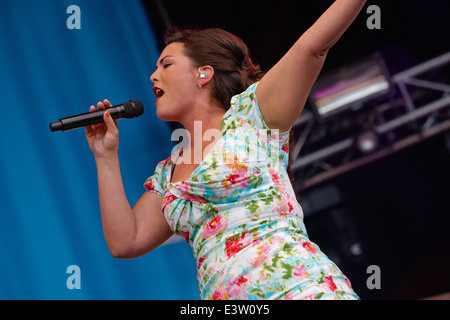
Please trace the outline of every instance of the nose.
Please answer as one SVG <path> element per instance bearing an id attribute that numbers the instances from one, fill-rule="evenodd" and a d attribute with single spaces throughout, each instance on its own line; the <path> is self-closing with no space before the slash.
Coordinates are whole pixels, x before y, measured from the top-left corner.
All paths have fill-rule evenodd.
<path id="1" fill-rule="evenodd" d="M 150 80 L 153 84 L 154 83 L 157 81 L 157 71 L 156 71 L 150 76 Z"/>

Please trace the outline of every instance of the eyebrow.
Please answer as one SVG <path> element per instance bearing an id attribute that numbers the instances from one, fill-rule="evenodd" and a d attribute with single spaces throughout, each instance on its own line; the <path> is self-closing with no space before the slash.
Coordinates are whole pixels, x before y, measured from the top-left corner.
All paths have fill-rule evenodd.
<path id="1" fill-rule="evenodd" d="M 171 57 L 171 55 L 167 55 L 159 60 L 159 64 L 162 65 L 164 60 L 169 57 Z M 157 69 L 158 65 L 157 63 L 156 67 Z"/>

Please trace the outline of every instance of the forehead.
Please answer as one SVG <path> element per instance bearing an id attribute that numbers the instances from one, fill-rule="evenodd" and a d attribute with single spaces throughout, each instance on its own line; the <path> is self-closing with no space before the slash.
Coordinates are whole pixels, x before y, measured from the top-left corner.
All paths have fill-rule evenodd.
<path id="1" fill-rule="evenodd" d="M 165 57 L 166 56 L 184 56 L 183 50 L 184 46 L 184 44 L 179 42 L 173 42 L 165 47 L 160 56 L 160 59 Z"/>

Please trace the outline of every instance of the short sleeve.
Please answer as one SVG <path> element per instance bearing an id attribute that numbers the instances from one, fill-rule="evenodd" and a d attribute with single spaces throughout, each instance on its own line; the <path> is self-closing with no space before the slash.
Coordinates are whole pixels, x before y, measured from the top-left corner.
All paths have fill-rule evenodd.
<path id="1" fill-rule="evenodd" d="M 240 118 L 244 120 L 255 128 L 264 129 L 268 128 L 265 123 L 259 108 L 255 93 L 258 83 L 258 82 L 253 84 L 249 87 L 243 92 L 238 95 L 232 97 L 230 110 L 233 115 Z"/>
<path id="2" fill-rule="evenodd" d="M 154 174 L 147 179 L 144 184 L 144 188 L 149 192 L 155 193 L 164 196 L 165 191 L 167 188 L 168 176 L 168 171 L 170 169 L 172 162 L 170 157 L 165 160 L 158 163 L 155 169 Z"/>
<path id="3" fill-rule="evenodd" d="M 222 129 L 226 132 L 222 134 L 236 137 L 240 139 L 248 140 L 247 144 L 252 143 L 259 148 L 263 149 L 267 157 L 268 164 L 273 168 L 287 168 L 289 159 L 289 138 L 291 129 L 285 132 L 280 132 L 276 129 L 270 129 L 265 122 L 259 107 L 256 95 L 256 89 L 259 83 L 257 82 L 248 87 L 245 91 L 238 95 L 234 96 L 231 100 L 231 105 L 225 117 Z M 259 149 L 255 149 L 256 154 L 261 154 Z M 252 136 L 257 140 L 250 142 Z"/>
<path id="4" fill-rule="evenodd" d="M 231 114 L 242 119 L 257 129 L 261 129 L 268 130 L 269 128 L 266 124 L 261 113 L 256 96 L 256 89 L 259 83 L 258 81 L 250 86 L 245 91 L 238 95 L 232 97 L 231 101 L 230 114 Z M 288 136 L 290 129 L 286 132 L 279 133 L 280 136 Z"/>

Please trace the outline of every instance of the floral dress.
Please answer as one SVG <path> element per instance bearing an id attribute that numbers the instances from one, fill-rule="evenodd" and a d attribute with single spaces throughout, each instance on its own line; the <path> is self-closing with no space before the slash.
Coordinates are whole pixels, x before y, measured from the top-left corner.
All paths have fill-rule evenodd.
<path id="1" fill-rule="evenodd" d="M 199 290 L 202 299 L 358 299 L 349 282 L 334 263 L 330 261 L 308 237 L 303 221 L 303 214 L 287 174 L 289 132 L 280 133 L 267 127 L 263 119 L 255 97 L 256 82 L 244 92 L 231 98 L 231 106 L 222 119 L 222 135 L 187 180 L 171 183 L 171 176 L 175 155 L 158 164 L 154 174 L 145 181 L 144 188 L 163 197 L 162 211 L 173 232 L 183 237 L 191 246 L 197 263 Z"/>

